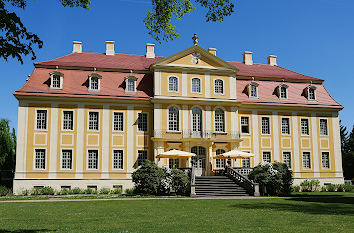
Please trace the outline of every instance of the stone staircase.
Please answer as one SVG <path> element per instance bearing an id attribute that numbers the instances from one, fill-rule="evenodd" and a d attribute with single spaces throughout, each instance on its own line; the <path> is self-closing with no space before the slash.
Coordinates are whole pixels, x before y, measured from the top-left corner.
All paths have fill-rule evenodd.
<path id="1" fill-rule="evenodd" d="M 195 180 L 195 186 L 196 196 L 249 196 L 249 195 L 245 189 L 237 184 L 232 180 L 225 176 L 198 176 Z"/>

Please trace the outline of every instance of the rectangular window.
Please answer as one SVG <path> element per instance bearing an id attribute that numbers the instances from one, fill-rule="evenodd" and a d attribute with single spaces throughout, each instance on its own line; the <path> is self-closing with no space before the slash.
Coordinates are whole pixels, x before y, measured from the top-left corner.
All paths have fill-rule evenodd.
<path id="1" fill-rule="evenodd" d="M 137 166 L 141 166 L 144 161 L 148 159 L 148 154 L 147 150 L 138 150 L 138 153 Z"/>
<path id="2" fill-rule="evenodd" d="M 329 152 L 322 152 L 321 158 L 322 160 L 322 168 L 329 169 L 330 167 Z"/>
<path id="3" fill-rule="evenodd" d="M 136 81 L 131 79 L 127 79 L 127 91 L 130 92 L 134 92 L 136 91 L 135 86 Z"/>
<path id="4" fill-rule="evenodd" d="M 308 169 L 312 168 L 311 167 L 311 156 L 310 152 L 303 152 L 303 157 L 302 155 L 303 163 L 303 168 Z"/>
<path id="5" fill-rule="evenodd" d="M 216 159 L 216 167 L 217 169 L 221 169 L 225 168 L 225 159 Z"/>
<path id="6" fill-rule="evenodd" d="M 138 113 L 138 118 L 137 122 L 138 126 L 138 131 L 140 131 L 147 132 L 148 130 L 148 114 L 146 113 Z"/>
<path id="7" fill-rule="evenodd" d="M 287 88 L 283 86 L 281 87 L 280 88 L 280 98 L 283 99 L 287 99 Z"/>
<path id="8" fill-rule="evenodd" d="M 46 130 L 47 128 L 47 110 L 37 110 L 36 113 L 36 129 Z"/>
<path id="9" fill-rule="evenodd" d="M 289 167 L 287 168 L 291 168 L 291 152 L 283 152 L 283 163 L 284 163 Z"/>
<path id="10" fill-rule="evenodd" d="M 64 169 L 72 169 L 72 160 L 73 162 L 72 155 L 72 150 L 62 150 L 62 163 L 61 168 Z"/>
<path id="11" fill-rule="evenodd" d="M 242 167 L 247 168 L 251 167 L 250 166 L 250 158 L 243 158 L 242 161 Z"/>
<path id="12" fill-rule="evenodd" d="M 99 79 L 96 77 L 91 77 L 90 80 L 91 80 L 90 85 L 91 83 L 90 88 L 92 90 L 98 90 L 99 88 Z"/>
<path id="13" fill-rule="evenodd" d="M 171 169 L 175 168 L 179 168 L 179 159 L 169 159 L 169 168 Z"/>
<path id="14" fill-rule="evenodd" d="M 262 126 L 262 134 L 270 134 L 270 118 L 268 117 L 263 117 L 261 118 Z"/>
<path id="15" fill-rule="evenodd" d="M 89 122 L 88 120 L 89 126 L 89 130 L 99 130 L 99 112 L 89 112 Z"/>
<path id="16" fill-rule="evenodd" d="M 310 88 L 308 89 L 309 97 L 308 95 L 309 100 L 315 100 L 316 99 L 315 94 L 315 89 L 314 88 Z"/>
<path id="17" fill-rule="evenodd" d="M 249 134 L 249 117 L 245 116 L 241 116 L 241 133 Z"/>
<path id="18" fill-rule="evenodd" d="M 123 131 L 123 128 L 124 116 L 122 112 L 114 112 L 113 115 L 113 130 L 116 131 Z"/>
<path id="19" fill-rule="evenodd" d="M 73 111 L 63 111 L 63 130 L 73 130 Z"/>
<path id="20" fill-rule="evenodd" d="M 61 87 L 60 82 L 61 77 L 58 75 L 53 75 L 52 78 L 52 88 L 60 89 L 59 88 Z"/>
<path id="21" fill-rule="evenodd" d="M 46 152 L 46 150 L 44 149 L 35 149 L 35 169 L 45 169 Z"/>
<path id="22" fill-rule="evenodd" d="M 123 150 L 114 150 L 113 153 L 113 168 L 116 169 L 123 169 Z"/>
<path id="23" fill-rule="evenodd" d="M 257 86 L 255 85 L 250 85 L 250 97 L 253 98 L 257 98 L 258 97 L 257 90 Z"/>
<path id="24" fill-rule="evenodd" d="M 304 135 L 309 135 L 309 123 L 308 119 L 301 119 L 301 134 Z"/>
<path id="25" fill-rule="evenodd" d="M 98 150 L 88 150 L 88 169 L 98 169 Z"/>
<path id="26" fill-rule="evenodd" d="M 327 136 L 328 134 L 328 128 L 327 119 L 320 119 L 320 135 L 323 136 Z"/>
<path id="27" fill-rule="evenodd" d="M 289 135 L 290 133 L 290 122 L 289 118 L 283 118 L 281 119 L 282 123 L 281 128 L 282 134 Z"/>
<path id="28" fill-rule="evenodd" d="M 263 157 L 263 162 L 266 162 L 271 163 L 271 152 L 263 152 L 262 159 Z"/>

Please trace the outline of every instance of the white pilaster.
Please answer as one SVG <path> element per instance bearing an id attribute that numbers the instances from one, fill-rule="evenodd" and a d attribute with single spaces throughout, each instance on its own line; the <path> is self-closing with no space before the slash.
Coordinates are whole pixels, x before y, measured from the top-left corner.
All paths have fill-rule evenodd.
<path id="1" fill-rule="evenodd" d="M 319 172 L 320 166 L 320 164 L 321 162 L 319 158 L 320 155 L 319 154 L 318 135 L 318 128 L 317 124 L 316 115 L 315 113 L 311 113 L 311 129 L 312 139 L 313 155 L 314 173 L 315 178 L 320 176 Z"/>
<path id="2" fill-rule="evenodd" d="M 188 83 L 187 72 L 182 72 L 182 96 L 186 97 L 187 95 L 188 97 Z"/>
<path id="3" fill-rule="evenodd" d="M 236 138 L 239 132 L 238 127 L 238 108 L 236 107 L 231 107 L 231 120 L 230 118 L 231 122 L 231 131 L 232 131 L 231 133 L 234 139 L 235 138 Z M 233 147 L 232 149 L 234 149 Z"/>
<path id="4" fill-rule="evenodd" d="M 210 98 L 210 92 L 211 90 L 210 87 L 211 89 L 210 84 L 210 75 L 209 73 L 205 73 L 205 96 L 206 98 Z"/>
<path id="5" fill-rule="evenodd" d="M 212 123 L 212 113 L 211 108 L 210 106 L 206 106 L 206 115 L 205 113 L 206 119 L 205 118 L 206 123 L 205 121 L 206 125 L 206 131 L 211 132 L 213 128 Z"/>
<path id="6" fill-rule="evenodd" d="M 189 126 L 188 122 L 189 116 L 188 111 L 188 107 L 187 105 L 183 105 L 182 108 L 182 117 L 183 121 L 182 124 L 183 136 L 186 135 L 188 135 Z"/>
<path id="7" fill-rule="evenodd" d="M 50 126 L 51 124 L 50 131 L 50 143 L 49 152 L 47 156 L 49 156 L 49 171 L 48 178 L 56 178 L 57 154 L 61 152 L 58 149 L 58 105 L 57 103 L 53 103 L 52 105 L 51 103 L 51 113 Z"/>
<path id="8" fill-rule="evenodd" d="M 77 136 L 76 155 L 76 171 L 75 178 L 78 179 L 83 179 L 84 157 L 86 153 L 84 150 L 84 137 L 86 137 L 84 129 L 85 125 L 84 126 L 85 113 L 85 109 L 83 104 L 78 104 L 77 117 L 77 123 L 76 121 L 77 127 Z"/>
<path id="9" fill-rule="evenodd" d="M 300 159 L 299 142 L 299 138 L 298 123 L 297 112 L 292 112 L 292 128 L 293 142 L 294 156 L 293 154 L 294 162 L 294 178 L 300 177 Z"/>
<path id="10" fill-rule="evenodd" d="M 18 114 L 18 120 L 17 135 L 16 156 L 16 168 L 15 179 L 18 179 L 25 178 L 26 164 L 26 158 L 27 140 L 28 118 L 28 105 L 27 103 L 23 101 L 19 101 Z"/>
<path id="11" fill-rule="evenodd" d="M 333 133 L 334 151 L 334 155 L 330 155 L 330 156 L 334 156 L 335 165 L 336 177 L 343 177 L 342 160 L 341 148 L 340 129 L 340 124 L 339 120 L 338 113 L 332 113 L 332 117 Z"/>
<path id="12" fill-rule="evenodd" d="M 160 133 L 158 132 L 163 129 L 162 124 L 162 104 L 154 104 L 154 130 L 156 133 Z"/>
<path id="13" fill-rule="evenodd" d="M 252 111 L 252 131 L 253 143 L 253 147 L 254 151 L 253 151 L 255 155 L 254 160 L 254 166 L 257 166 L 260 162 L 260 156 L 261 156 L 259 148 L 259 135 L 258 126 L 259 128 L 258 119 L 258 111 Z"/>
<path id="14" fill-rule="evenodd" d="M 161 95 L 161 71 L 159 70 L 155 70 L 154 73 L 154 95 L 156 96 Z"/>
<path id="15" fill-rule="evenodd" d="M 109 128 L 110 122 L 110 105 L 108 104 L 103 104 L 103 113 L 102 120 L 103 118 L 102 135 L 102 173 L 101 178 L 109 178 L 109 158 L 110 154 L 111 154 L 109 150 L 110 132 Z"/>
<path id="16" fill-rule="evenodd" d="M 280 162 L 280 155 L 279 138 L 279 120 L 278 111 L 273 111 L 272 116 L 273 114 L 272 120 L 273 118 L 273 137 L 274 155 L 274 161 L 276 161 Z"/>
<path id="17" fill-rule="evenodd" d="M 234 75 L 230 75 L 229 79 L 230 81 L 230 99 L 237 99 L 236 92 L 236 77 Z"/>
<path id="18" fill-rule="evenodd" d="M 129 173 L 133 172 L 134 168 L 134 157 L 135 153 L 134 148 L 135 148 L 134 141 L 134 125 L 135 121 L 134 110 L 134 105 L 128 105 L 127 108 L 127 172 Z"/>

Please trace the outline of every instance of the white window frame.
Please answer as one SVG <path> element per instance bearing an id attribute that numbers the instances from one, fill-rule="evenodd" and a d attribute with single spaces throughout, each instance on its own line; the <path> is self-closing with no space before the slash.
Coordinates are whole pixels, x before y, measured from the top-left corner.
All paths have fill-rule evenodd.
<path id="1" fill-rule="evenodd" d="M 149 132 L 149 113 L 147 112 L 139 112 L 138 114 L 137 112 L 137 119 L 136 117 L 137 121 L 136 119 L 137 132 L 142 133 Z M 146 120 L 146 131 L 140 130 L 139 127 L 139 114 L 145 114 L 147 115 Z"/>
<path id="2" fill-rule="evenodd" d="M 291 128 L 290 117 L 281 117 L 281 134 L 284 135 L 288 136 L 291 135 Z M 283 119 L 287 119 L 288 121 L 288 126 L 287 124 L 288 129 L 288 133 L 284 133 L 283 130 Z"/>
<path id="3" fill-rule="evenodd" d="M 226 116 L 225 109 L 224 109 L 220 107 L 216 107 L 213 112 L 214 118 L 214 132 L 217 133 L 225 133 L 226 127 Z M 216 111 L 219 109 L 223 112 L 223 117 L 222 122 L 217 122 L 221 124 L 221 128 L 224 128 L 221 130 L 220 131 L 217 127 Z"/>
<path id="4" fill-rule="evenodd" d="M 89 78 L 89 86 L 88 90 L 91 91 L 100 91 L 100 88 L 101 84 L 100 86 L 102 76 L 96 73 L 93 73 L 88 76 Z M 92 78 L 97 78 L 98 85 L 98 89 L 92 89 Z"/>
<path id="5" fill-rule="evenodd" d="M 178 76 L 170 75 L 172 76 L 168 76 L 167 81 L 168 88 L 167 86 L 167 88 L 168 92 L 173 93 L 178 93 L 179 91 L 179 78 Z M 170 90 L 170 79 L 172 78 L 176 78 L 176 90 Z"/>
<path id="6" fill-rule="evenodd" d="M 114 148 L 116 149 L 112 149 L 112 170 L 124 170 L 125 154 L 125 150 L 120 148 Z M 116 151 L 122 151 L 122 168 L 115 168 L 114 165 L 114 152 Z"/>
<path id="7" fill-rule="evenodd" d="M 289 153 L 289 164 L 288 168 L 291 169 L 292 169 L 292 155 L 291 151 L 282 151 L 282 159 L 283 163 L 287 164 L 288 165 L 285 160 L 284 154 L 287 153 Z"/>
<path id="8" fill-rule="evenodd" d="M 58 71 L 54 71 L 50 73 L 50 89 L 53 90 L 62 90 L 63 86 L 63 73 L 62 73 Z M 59 76 L 59 87 L 54 87 L 54 82 L 53 82 L 54 80 L 54 76 Z"/>
<path id="9" fill-rule="evenodd" d="M 99 170 L 100 166 L 99 159 L 100 161 L 100 153 L 99 149 L 93 148 L 89 148 L 91 149 L 87 149 L 86 160 L 86 166 L 87 170 Z M 97 151 L 97 168 L 89 168 L 89 151 Z"/>
<path id="10" fill-rule="evenodd" d="M 282 84 L 280 84 L 278 88 L 279 99 L 282 100 L 287 100 L 288 98 L 288 88 L 289 86 L 284 83 Z M 282 89 L 285 90 L 285 97 L 282 96 Z"/>
<path id="11" fill-rule="evenodd" d="M 331 167 L 330 154 L 330 152 L 328 151 L 321 151 L 321 168 L 324 169 L 328 169 L 328 171 Z M 327 153 L 328 155 L 327 161 L 328 163 L 328 167 L 324 167 L 323 164 L 324 161 L 323 158 L 324 153 Z"/>
<path id="12" fill-rule="evenodd" d="M 149 160 L 149 151 L 146 149 L 138 149 L 136 153 L 137 153 L 136 156 L 136 166 L 139 167 L 140 167 L 142 162 L 146 160 Z M 139 158 L 139 151 L 146 151 L 146 159 L 144 159 L 144 160 L 140 162 L 138 161 L 140 161 Z"/>
<path id="13" fill-rule="evenodd" d="M 202 92 L 202 82 L 201 78 L 197 77 L 192 77 L 190 83 L 191 81 L 191 93 L 194 94 L 201 94 Z M 193 91 L 193 81 L 194 79 L 199 80 L 199 91 Z"/>
<path id="14" fill-rule="evenodd" d="M 224 169 L 226 166 L 226 159 L 222 158 L 217 158 L 215 162 L 215 168 L 218 169 Z M 226 152 L 224 149 L 219 148 L 215 150 L 215 152 L 216 156 L 217 156 Z"/>
<path id="15" fill-rule="evenodd" d="M 302 154 L 302 168 L 305 170 L 311 170 L 312 168 L 312 159 L 311 152 L 309 151 L 303 151 Z M 309 164 L 309 167 L 305 167 L 304 153 L 307 153 L 309 156 L 309 162 L 308 160 Z"/>
<path id="16" fill-rule="evenodd" d="M 61 128 L 62 126 L 62 131 L 74 131 L 75 127 L 75 112 L 74 110 L 64 109 L 62 111 L 62 119 L 61 122 L 62 120 Z M 64 112 L 72 112 L 72 129 L 64 129 Z"/>
<path id="17" fill-rule="evenodd" d="M 168 161 L 168 167 L 171 169 L 176 169 L 180 167 L 180 159 L 178 158 L 169 158 Z M 172 164 L 172 168 L 171 166 Z"/>
<path id="18" fill-rule="evenodd" d="M 112 132 L 124 132 L 125 126 L 125 113 L 122 111 L 112 111 Z M 114 115 L 115 117 L 115 113 L 119 113 L 123 115 L 122 124 L 122 130 L 115 130 L 114 126 L 115 120 Z"/>
<path id="19" fill-rule="evenodd" d="M 99 132 L 100 130 L 100 111 L 98 111 L 90 110 L 89 112 L 88 110 L 87 117 L 87 130 L 90 132 Z M 91 111 L 93 113 L 98 113 L 98 127 L 97 131 L 96 129 L 90 129 L 90 115 Z"/>
<path id="20" fill-rule="evenodd" d="M 127 93 L 135 93 L 137 92 L 136 85 L 137 78 L 135 76 L 129 75 L 131 76 L 126 77 L 125 82 L 126 86 L 125 91 Z M 133 90 L 129 90 L 129 81 L 133 81 L 133 86 L 134 84 Z"/>
<path id="21" fill-rule="evenodd" d="M 240 118 L 240 131 L 242 135 L 249 135 L 250 133 L 250 117 L 248 116 L 241 115 Z M 248 123 L 247 125 L 248 129 L 248 133 L 244 133 L 242 130 L 242 126 L 245 124 L 242 124 L 242 118 L 246 118 L 248 119 Z"/>
<path id="22" fill-rule="evenodd" d="M 264 160 L 264 155 L 265 153 L 269 153 L 269 161 L 270 159 L 269 163 L 272 163 L 272 152 L 270 151 L 262 151 L 262 162 L 269 162 Z"/>
<path id="23" fill-rule="evenodd" d="M 241 161 L 241 167 L 244 168 L 250 168 L 251 166 L 251 162 L 250 158 L 242 158 Z M 245 163 L 248 163 L 248 166 L 244 166 Z M 249 162 L 244 162 L 247 161 Z"/>
<path id="24" fill-rule="evenodd" d="M 328 119 L 326 118 L 320 118 L 319 121 L 319 135 L 322 136 L 327 136 L 329 135 L 328 124 Z M 324 135 L 322 131 L 321 133 L 322 128 L 321 130 L 321 119 L 323 122 L 323 120 L 326 122 L 326 126 L 325 131 L 326 131 Z"/>
<path id="25" fill-rule="evenodd" d="M 300 130 L 301 136 L 310 136 L 310 122 L 308 118 L 300 118 Z M 307 122 L 307 130 L 308 134 L 304 134 L 302 128 L 303 128 L 302 123 L 303 120 L 306 120 Z"/>
<path id="26" fill-rule="evenodd" d="M 250 82 L 248 86 L 249 98 L 252 99 L 258 99 L 259 97 L 258 92 L 258 88 L 259 84 L 253 81 L 251 83 Z M 255 89 L 255 94 L 257 95 L 252 95 L 252 93 L 251 88 L 254 87 Z"/>
<path id="27" fill-rule="evenodd" d="M 46 170 L 47 166 L 47 149 L 45 148 L 33 148 L 33 170 L 37 170 L 42 171 Z M 36 168 L 36 150 L 44 150 L 44 168 Z"/>
<path id="28" fill-rule="evenodd" d="M 169 106 L 168 105 L 167 112 L 167 131 L 170 132 L 180 132 L 180 110 L 177 106 L 173 105 Z M 177 127 L 176 131 L 175 129 L 170 129 L 170 108 L 176 108 L 177 110 Z"/>
<path id="29" fill-rule="evenodd" d="M 40 131 L 48 131 L 48 123 L 49 125 L 48 118 L 48 113 L 49 113 L 48 109 L 38 108 L 39 109 L 35 109 L 35 120 L 34 124 L 35 130 Z M 37 128 L 37 121 L 38 111 L 42 111 L 42 110 L 46 111 L 46 124 L 45 129 Z"/>
<path id="30" fill-rule="evenodd" d="M 197 105 L 193 106 L 192 106 L 190 110 L 190 131 L 193 132 L 197 132 L 202 133 L 203 129 L 203 124 L 204 120 L 203 115 L 204 111 L 203 108 Z M 195 109 L 196 108 L 200 110 L 200 131 L 194 131 L 193 128 L 194 130 L 193 123 L 193 109 Z M 196 126 L 196 128 L 199 128 L 199 126 Z"/>
<path id="31" fill-rule="evenodd" d="M 74 158 L 73 149 L 69 148 L 63 148 L 61 149 L 60 160 L 60 170 L 69 170 L 67 171 L 73 170 L 73 164 Z M 71 151 L 71 168 L 63 168 L 63 151 Z"/>
<path id="32" fill-rule="evenodd" d="M 213 87 L 214 91 L 214 95 L 224 95 L 225 93 L 225 83 L 224 79 L 220 78 L 215 78 L 213 84 L 214 82 L 214 89 Z M 220 80 L 222 83 L 222 90 L 221 94 L 220 92 L 216 92 L 216 82 Z"/>
<path id="33" fill-rule="evenodd" d="M 316 87 L 312 85 L 309 85 L 307 88 L 307 97 L 309 101 L 316 101 L 317 97 L 316 99 Z M 313 98 L 309 98 L 311 97 L 310 93 L 310 89 L 314 91 L 313 92 L 314 97 Z"/>
<path id="34" fill-rule="evenodd" d="M 268 116 L 261 116 L 261 135 L 271 135 L 271 118 Z M 263 118 L 268 118 L 268 133 L 263 133 Z"/>

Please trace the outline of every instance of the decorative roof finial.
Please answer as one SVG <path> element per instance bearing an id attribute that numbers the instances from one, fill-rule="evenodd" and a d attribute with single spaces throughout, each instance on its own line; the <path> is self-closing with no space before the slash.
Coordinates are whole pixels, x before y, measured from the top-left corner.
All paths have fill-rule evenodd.
<path id="1" fill-rule="evenodd" d="M 192 38 L 194 45 L 197 45 L 198 44 L 198 40 L 199 38 L 195 32 L 194 35 Z"/>

